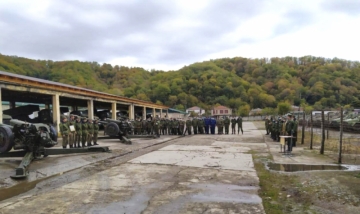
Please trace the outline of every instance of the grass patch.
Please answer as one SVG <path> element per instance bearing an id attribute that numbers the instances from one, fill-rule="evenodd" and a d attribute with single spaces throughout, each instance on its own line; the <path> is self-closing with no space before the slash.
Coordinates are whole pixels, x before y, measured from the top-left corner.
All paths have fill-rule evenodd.
<path id="1" fill-rule="evenodd" d="M 251 152 L 253 156 L 256 171 L 259 178 L 259 187 L 260 185 L 259 196 L 262 198 L 265 211 L 268 214 L 279 214 L 292 213 L 294 210 L 303 212 L 307 211 L 310 204 L 309 198 L 301 192 L 302 185 L 298 177 L 295 175 L 273 172 L 266 169 L 264 162 L 273 160 L 271 154 L 266 157 L 262 156 L 258 156 L 255 152 Z"/>

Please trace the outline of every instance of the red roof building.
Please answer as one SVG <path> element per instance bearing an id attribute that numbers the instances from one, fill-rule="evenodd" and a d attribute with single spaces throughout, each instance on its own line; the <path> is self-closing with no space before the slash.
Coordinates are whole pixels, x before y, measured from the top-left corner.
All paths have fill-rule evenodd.
<path id="1" fill-rule="evenodd" d="M 216 106 L 218 107 L 213 107 L 211 111 L 211 115 L 216 117 L 223 116 L 231 116 L 232 114 L 232 109 L 225 106 Z"/>

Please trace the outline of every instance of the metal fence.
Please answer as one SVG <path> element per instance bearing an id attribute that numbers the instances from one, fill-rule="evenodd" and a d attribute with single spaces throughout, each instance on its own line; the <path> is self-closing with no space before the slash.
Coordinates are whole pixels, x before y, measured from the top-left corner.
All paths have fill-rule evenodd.
<path id="1" fill-rule="evenodd" d="M 360 164 L 360 122 L 357 115 L 343 117 L 342 110 L 337 113 L 331 113 L 325 114 L 324 111 L 317 115 L 312 113 L 308 115 L 304 114 L 298 118 L 298 130 L 297 135 L 298 141 L 298 145 L 306 147 L 311 150 L 317 151 L 320 153 L 333 158 L 335 163 L 352 164 Z"/>

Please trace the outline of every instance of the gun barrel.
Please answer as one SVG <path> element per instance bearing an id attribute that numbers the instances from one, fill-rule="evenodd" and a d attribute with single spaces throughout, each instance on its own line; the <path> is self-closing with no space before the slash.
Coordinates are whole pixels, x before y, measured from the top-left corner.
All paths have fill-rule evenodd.
<path id="1" fill-rule="evenodd" d="M 107 123 L 112 122 L 117 123 L 121 123 L 121 121 L 119 120 L 115 120 L 107 118 L 106 121 Z"/>

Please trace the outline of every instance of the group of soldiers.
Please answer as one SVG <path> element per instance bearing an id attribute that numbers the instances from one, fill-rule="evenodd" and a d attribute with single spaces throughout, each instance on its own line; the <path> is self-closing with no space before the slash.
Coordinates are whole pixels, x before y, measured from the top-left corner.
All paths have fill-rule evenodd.
<path id="1" fill-rule="evenodd" d="M 293 117 L 290 113 L 285 116 L 279 117 L 276 120 L 274 117 L 268 118 L 265 119 L 266 135 L 270 135 L 273 140 L 279 142 L 280 142 L 280 136 L 292 136 L 292 138 L 287 138 L 288 151 L 292 151 L 292 147 L 296 147 L 297 136 L 298 122 L 295 117 Z"/>
<path id="2" fill-rule="evenodd" d="M 61 118 L 61 122 L 59 126 L 62 139 L 62 145 L 65 150 L 69 144 L 69 148 L 79 148 L 89 146 L 98 145 L 97 141 L 99 130 L 98 119 L 92 120 L 85 117 L 82 118 L 78 116 L 74 115 L 70 115 L 69 120 L 66 116 L 62 115 Z"/>
<path id="3" fill-rule="evenodd" d="M 243 133 L 242 124 L 242 117 L 231 117 L 233 118 L 226 117 L 224 118 L 222 117 L 218 119 L 208 117 L 204 118 L 199 117 L 189 118 L 185 120 L 178 118 L 169 118 L 171 119 L 157 117 L 153 118 L 149 117 L 145 121 L 138 117 L 135 121 L 130 121 L 134 129 L 134 135 L 158 135 L 156 136 L 165 135 L 182 135 L 189 134 L 187 135 L 196 134 L 215 134 L 215 126 L 219 127 L 218 128 L 218 134 L 224 134 L 224 127 L 225 129 L 225 134 L 229 134 L 230 123 L 231 124 L 232 134 L 236 134 L 236 123 L 238 126 L 237 133 Z"/>

